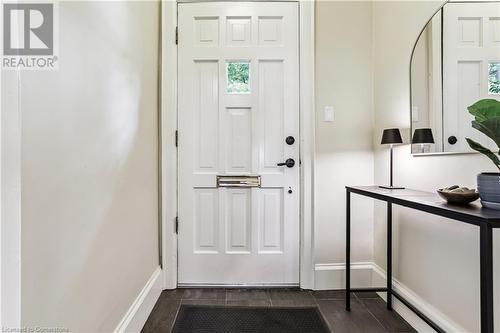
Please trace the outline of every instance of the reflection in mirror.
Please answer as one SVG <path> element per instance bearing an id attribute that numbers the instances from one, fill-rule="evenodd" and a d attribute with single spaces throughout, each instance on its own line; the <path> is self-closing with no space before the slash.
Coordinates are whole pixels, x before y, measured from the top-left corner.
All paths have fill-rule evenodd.
<path id="1" fill-rule="evenodd" d="M 488 90 L 490 94 L 500 94 L 500 62 L 491 62 L 489 63 L 488 72 Z"/>
<path id="2" fill-rule="evenodd" d="M 467 136 L 488 147 L 494 147 L 494 143 L 471 128 L 472 117 L 466 108 L 481 99 L 488 98 L 500 99 L 500 2 L 482 2 L 458 3 L 448 2 L 428 22 L 415 44 L 411 61 L 411 132 L 413 137 L 416 129 L 430 128 L 434 137 L 434 143 L 412 145 L 412 154 L 433 153 L 461 153 L 472 152 L 465 139 Z"/>

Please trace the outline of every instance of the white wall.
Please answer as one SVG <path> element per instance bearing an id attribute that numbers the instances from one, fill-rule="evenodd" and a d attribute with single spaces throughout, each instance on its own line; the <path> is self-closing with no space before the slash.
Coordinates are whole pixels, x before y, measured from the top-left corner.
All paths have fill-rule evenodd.
<path id="1" fill-rule="evenodd" d="M 157 90 L 159 7 L 157 2 L 124 2 L 61 2 L 59 6 L 60 32 L 60 66 L 58 71 L 26 71 L 21 74 L 22 159 L 22 324 L 27 326 L 66 327 L 73 331 L 104 332 L 113 331 L 158 265 L 157 148 Z"/>
<path id="2" fill-rule="evenodd" d="M 420 297 L 438 309 L 466 331 L 479 332 L 479 236 L 477 228 L 405 209 L 396 209 L 395 274 L 396 278 Z M 377 2 L 373 6 L 374 79 L 376 83 L 374 93 L 375 117 L 375 144 L 380 139 L 379 135 L 386 127 L 400 127 L 408 130 L 410 122 L 409 99 L 409 79 L 408 74 L 411 49 L 418 33 L 427 20 L 440 5 L 438 1 L 409 2 L 405 1 Z M 435 156 L 431 157 L 411 157 L 409 144 L 395 150 L 395 181 L 407 187 L 430 191 L 446 185 L 457 184 L 476 187 L 476 174 L 485 171 L 493 171 L 492 165 L 484 158 L 478 155 Z M 375 260 L 380 266 L 385 267 L 385 207 L 376 205 Z M 386 150 L 377 150 L 375 158 L 375 182 L 382 183 L 387 177 L 388 170 Z M 495 259 L 496 300 L 498 300 L 499 273 L 499 260 Z M 498 332 L 500 315 L 498 301 L 496 301 L 495 308 Z M 499 253 L 500 245 L 497 235 L 494 253 Z"/>
<path id="3" fill-rule="evenodd" d="M 316 70 L 315 74 L 316 100 L 316 183 L 315 260 L 316 264 L 343 263 L 345 259 L 345 185 L 373 184 L 373 162 L 372 141 L 373 117 L 372 42 L 371 32 L 372 22 L 372 2 L 332 1 L 317 1 L 316 6 Z M 352 221 L 353 242 L 352 260 L 360 262 L 371 261 L 373 257 L 373 204 L 370 199 L 354 198 L 353 203 L 357 208 Z M 323 108 L 327 105 L 335 106 L 335 122 L 323 122 Z"/>
<path id="4" fill-rule="evenodd" d="M 21 299 L 21 288 L 20 284 L 21 274 L 20 254 L 21 242 L 21 152 L 21 137 L 20 133 L 21 121 L 18 110 L 19 104 L 18 71 L 1 71 L 1 131 L 0 143 L 1 157 L 0 176 L 1 190 L 0 195 L 1 199 L 0 212 L 1 224 L 0 222 L 1 247 L 0 294 L 1 298 L 0 313 L 0 322 L 3 327 L 15 327 L 20 326 Z"/>

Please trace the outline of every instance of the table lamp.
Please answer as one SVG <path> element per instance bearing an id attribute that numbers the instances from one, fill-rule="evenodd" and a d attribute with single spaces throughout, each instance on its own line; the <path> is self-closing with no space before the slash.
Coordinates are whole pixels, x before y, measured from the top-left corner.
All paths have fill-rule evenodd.
<path id="1" fill-rule="evenodd" d="M 380 186 L 380 188 L 389 189 L 404 189 L 404 187 L 397 187 L 393 186 L 393 147 L 395 144 L 399 144 L 403 143 L 401 135 L 399 129 L 395 128 L 390 129 L 384 129 L 381 144 L 384 145 L 390 145 L 390 186 Z"/>
<path id="2" fill-rule="evenodd" d="M 421 153 L 425 153 L 424 146 L 426 144 L 434 144 L 435 142 L 433 136 L 432 129 L 430 128 L 421 128 L 415 130 L 412 140 L 412 144 L 420 144 L 421 146 Z"/>

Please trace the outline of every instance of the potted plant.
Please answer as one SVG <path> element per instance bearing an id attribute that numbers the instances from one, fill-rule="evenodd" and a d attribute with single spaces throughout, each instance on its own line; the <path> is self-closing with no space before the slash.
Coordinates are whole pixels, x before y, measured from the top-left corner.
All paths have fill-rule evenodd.
<path id="1" fill-rule="evenodd" d="M 472 122 L 472 127 L 481 132 L 494 141 L 497 147 L 494 152 L 489 149 L 469 138 L 466 139 L 470 147 L 474 150 L 486 156 L 492 161 L 499 172 L 489 172 L 478 174 L 478 189 L 483 206 L 489 208 L 500 209 L 500 102 L 493 99 L 483 99 L 468 107 L 469 113 L 475 118 Z"/>

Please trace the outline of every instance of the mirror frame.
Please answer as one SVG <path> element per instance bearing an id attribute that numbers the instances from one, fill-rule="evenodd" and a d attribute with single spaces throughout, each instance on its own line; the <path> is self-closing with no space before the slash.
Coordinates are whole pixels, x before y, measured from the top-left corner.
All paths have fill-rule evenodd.
<path id="1" fill-rule="evenodd" d="M 412 49 L 409 66 L 409 93 L 410 101 L 409 99 L 410 122 L 410 136 L 409 140 L 410 146 L 410 154 L 415 157 L 431 156 L 452 155 L 460 155 L 479 154 L 475 151 L 465 152 L 448 152 L 440 151 L 442 152 L 422 153 L 413 153 L 413 145 L 411 142 L 414 130 L 412 121 L 413 117 L 413 110 L 412 77 L 412 65 L 418 43 L 421 37 L 428 25 L 432 20 L 436 14 L 440 12 L 446 4 L 451 3 L 467 3 L 484 2 L 488 2 L 495 3 L 500 1 L 496 0 L 488 1 L 475 1 L 471 0 L 467 1 L 460 1 L 446 0 L 434 11 L 432 15 L 425 23 L 418 34 Z"/>

